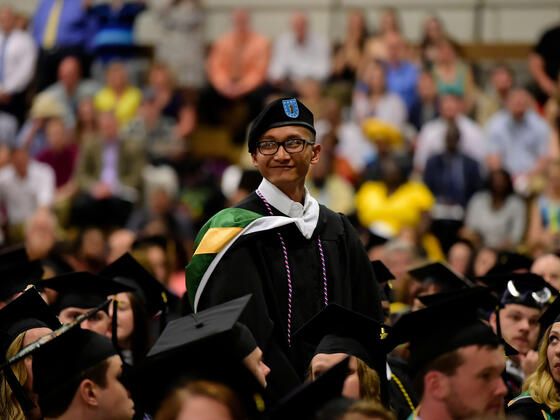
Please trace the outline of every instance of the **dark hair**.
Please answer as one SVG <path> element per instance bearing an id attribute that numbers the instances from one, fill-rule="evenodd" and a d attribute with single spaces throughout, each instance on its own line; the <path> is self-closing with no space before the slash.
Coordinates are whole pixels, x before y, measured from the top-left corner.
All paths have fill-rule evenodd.
<path id="1" fill-rule="evenodd" d="M 506 188 L 505 197 L 507 197 L 514 193 L 513 184 L 511 176 L 507 170 L 501 168 L 490 171 L 488 175 L 486 182 L 486 189 L 492 193 L 492 184 L 494 176 L 499 175 L 503 176 L 506 181 Z"/>
<path id="2" fill-rule="evenodd" d="M 429 363 L 417 372 L 414 378 L 413 384 L 414 390 L 419 399 L 422 398 L 424 391 L 424 379 L 427 373 L 431 371 L 437 371 L 449 376 L 453 375 L 456 371 L 458 367 L 464 363 L 464 359 L 458 351 L 458 349 L 453 351 L 445 353 Z"/>
<path id="3" fill-rule="evenodd" d="M 150 347 L 150 337 L 148 329 L 148 317 L 145 306 L 137 296 L 133 293 L 127 292 L 133 314 L 133 330 L 131 340 L 131 347 L 133 362 L 136 365 L 144 359 Z"/>
<path id="4" fill-rule="evenodd" d="M 38 403 L 40 407 L 42 414 L 45 418 L 59 417 L 64 414 L 70 405 L 80 384 L 87 378 L 102 388 L 107 387 L 107 373 L 109 366 L 109 359 L 105 359 L 99 363 L 89 368 L 80 374 L 77 378 L 50 392 L 46 395 L 39 395 L 39 399 Z"/>

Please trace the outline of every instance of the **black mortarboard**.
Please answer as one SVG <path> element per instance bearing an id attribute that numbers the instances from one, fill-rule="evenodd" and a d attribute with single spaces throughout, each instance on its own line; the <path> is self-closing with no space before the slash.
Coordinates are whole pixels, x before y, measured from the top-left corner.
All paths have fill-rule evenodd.
<path id="1" fill-rule="evenodd" d="M 488 271 L 486 275 L 494 275 L 514 272 L 515 271 L 522 270 L 529 271 L 532 265 L 533 260 L 525 255 L 514 252 L 508 251 L 502 251 L 497 255 L 497 260 L 494 266 Z"/>
<path id="2" fill-rule="evenodd" d="M 433 305 L 420 310 L 403 315 L 395 324 L 384 341 L 388 351 L 400 343 L 410 342 L 410 355 L 409 364 L 411 371 L 415 373 L 424 366 L 441 355 L 465 346 L 474 345 L 500 345 L 501 341 L 488 324 L 480 320 L 478 310 L 481 302 L 491 301 L 489 290 L 482 287 L 476 291 L 465 295 L 457 293 L 456 297 L 447 299 L 444 303 Z"/>
<path id="3" fill-rule="evenodd" d="M 159 282 L 137 261 L 128 253 L 125 254 L 106 267 L 100 272 L 100 276 L 108 278 L 132 288 L 132 292 L 139 297 L 140 301 L 145 305 L 147 313 L 151 316 L 155 315 L 159 311 L 163 309 L 167 301 L 167 291 L 163 285 Z"/>
<path id="4" fill-rule="evenodd" d="M 271 420 L 282 420 L 286 419 L 297 420 L 307 420 L 315 418 L 315 413 L 331 400 L 341 397 L 343 386 L 349 371 L 349 358 L 346 358 L 319 376 L 312 382 L 305 383 L 299 386 L 285 397 L 274 407 L 269 411 L 268 418 Z"/>
<path id="5" fill-rule="evenodd" d="M 499 315 L 498 311 L 501 307 L 497 298 L 493 295 L 488 293 L 485 287 L 480 286 L 476 286 L 468 289 L 455 290 L 431 295 L 419 296 L 418 299 L 426 306 L 430 306 L 451 303 L 458 298 L 469 298 L 472 296 L 480 296 L 477 301 L 476 308 L 479 312 L 480 319 L 484 320 L 488 320 L 488 314 L 495 311 L 499 320 Z M 499 328 L 497 334 L 502 341 L 506 356 L 512 356 L 518 354 L 518 351 L 506 342 L 501 336 Z"/>
<path id="6" fill-rule="evenodd" d="M 43 270 L 39 260 L 29 261 L 25 248 L 19 246 L 16 248 L 11 249 L 0 254 L 0 301 L 5 302 L 18 293 L 24 290 L 29 284 L 37 285 L 42 278 Z"/>
<path id="7" fill-rule="evenodd" d="M 140 374 L 143 382 L 142 388 L 139 392 L 149 412 L 154 413 L 161 401 L 174 385 L 185 379 L 204 379 L 223 383 L 237 391 L 247 410 L 254 412 L 263 410 L 262 387 L 258 384 L 257 380 L 242 363 L 247 346 L 236 347 L 236 341 L 244 336 L 239 334 L 237 321 L 245 308 L 251 296 L 248 295 L 223 304 L 171 321 L 154 344 L 147 356 Z M 236 354 L 239 348 L 243 349 L 242 354 Z"/>
<path id="8" fill-rule="evenodd" d="M 43 287 L 50 288 L 59 292 L 58 300 L 56 304 L 56 312 L 58 313 L 64 309 L 70 307 L 74 307 L 86 309 L 93 308 L 105 301 L 109 295 L 113 295 L 122 292 L 133 291 L 133 288 L 106 278 L 87 272 L 73 272 L 42 281 Z"/>
<path id="9" fill-rule="evenodd" d="M 357 357 L 365 362 L 373 369 L 377 370 L 381 367 L 381 375 L 385 370 L 385 352 L 380 350 L 381 324 L 375 320 L 336 304 L 330 304 L 314 316 L 294 334 L 294 340 L 301 340 L 316 346 L 315 354 L 324 353 L 328 354 L 337 353 L 345 353 Z M 376 366 L 377 357 L 381 353 L 383 357 L 382 366 Z"/>
<path id="10" fill-rule="evenodd" d="M 37 328 L 49 328 L 54 330 L 60 327 L 61 325 L 58 319 L 51 309 L 42 298 L 35 288 L 31 288 L 0 310 L 0 352 L 1 354 L 0 359 L 4 356 L 8 348 L 16 337 L 20 334 L 30 329 Z"/>
<path id="11" fill-rule="evenodd" d="M 13 301 L 0 310 L 0 361 L 4 362 L 8 349 L 14 340 L 21 334 L 31 329 L 38 328 L 49 328 L 54 331 L 61 326 L 59 320 L 39 294 L 35 288 L 30 288 Z M 25 413 L 35 406 L 28 397 L 26 392 L 16 378 L 11 369 L 8 366 L 4 371 L 7 380 L 13 392 Z"/>
<path id="12" fill-rule="evenodd" d="M 394 294 L 390 285 L 389 280 L 395 279 L 395 277 L 381 260 L 375 260 L 371 262 L 372 268 L 374 272 L 376 280 L 380 284 L 381 298 L 382 300 L 386 300 L 392 302 L 394 299 Z"/>
<path id="13" fill-rule="evenodd" d="M 84 361 L 92 360 L 94 356 L 107 352 L 108 347 L 106 345 L 109 340 L 93 332 L 79 329 L 81 322 L 91 317 L 97 312 L 106 308 L 110 301 L 106 300 L 102 304 L 98 305 L 86 314 L 80 316 L 71 323 L 63 325 L 24 348 L 0 366 L 0 370 L 10 372 L 9 367 L 29 356 L 33 355 L 34 390 L 39 396 L 39 403 L 51 392 L 67 383 L 73 377 L 89 367 L 82 369 Z M 74 348 L 70 337 L 77 334 L 83 336 L 79 331 L 84 331 L 86 336 L 96 336 L 103 339 L 101 347 L 96 345 L 97 340 L 81 341 Z M 11 389 L 22 389 L 17 385 Z M 116 350 L 113 348 L 111 354 L 116 354 Z M 28 399 L 25 393 L 22 398 Z M 31 402 L 28 408 L 33 407 Z"/>
<path id="14" fill-rule="evenodd" d="M 314 120 L 312 112 L 301 102 L 294 98 L 282 98 L 274 101 L 267 105 L 255 119 L 251 125 L 248 136 L 248 146 L 250 154 L 255 152 L 257 143 L 262 135 L 269 129 L 284 126 L 302 126 L 308 129 L 315 135 Z"/>
<path id="15" fill-rule="evenodd" d="M 501 305 L 512 304 L 516 304 L 541 309 L 548 303 L 550 303 L 552 296 L 557 295 L 558 291 L 555 289 L 540 276 L 534 273 L 524 272 L 526 273 L 509 273 L 490 275 L 486 275 L 477 279 L 485 284 L 492 290 L 498 293 Z"/>
<path id="16" fill-rule="evenodd" d="M 409 274 L 423 283 L 438 284 L 444 291 L 474 286 L 471 281 L 463 276 L 455 272 L 445 264 L 440 262 L 433 262 L 435 263 L 430 263 L 408 270 Z"/>
<path id="17" fill-rule="evenodd" d="M 149 236 L 139 236 L 134 242 L 132 246 L 133 250 L 149 246 L 157 246 L 165 250 L 167 249 L 168 240 L 165 236 L 161 235 L 153 235 Z"/>
<path id="18" fill-rule="evenodd" d="M 541 326 L 541 332 L 543 332 L 551 325 L 556 322 L 560 322 L 560 299 L 556 298 L 552 304 L 540 315 L 539 322 Z"/>
<path id="19" fill-rule="evenodd" d="M 380 284 L 386 283 L 390 280 L 395 279 L 395 277 L 382 261 L 378 260 L 373 260 L 375 261 L 371 261 L 371 264 L 376 277 L 377 282 Z"/>
<path id="20" fill-rule="evenodd" d="M 118 353 L 109 339 L 94 332 L 79 328 L 74 328 L 42 346 L 33 356 L 33 369 L 34 381 L 33 388 L 39 397 L 39 405 L 50 398 L 51 394 L 72 381 L 79 379 L 81 373 L 112 356 Z"/>
<path id="21" fill-rule="evenodd" d="M 354 356 L 360 359 L 377 372 L 380 378 L 384 397 L 387 397 L 386 374 L 386 353 L 381 341 L 382 326 L 379 322 L 349 309 L 336 304 L 330 304 L 316 315 L 295 333 L 294 338 L 302 340 L 315 345 L 316 347 L 314 354 L 326 353 L 324 354 L 343 353 Z"/>

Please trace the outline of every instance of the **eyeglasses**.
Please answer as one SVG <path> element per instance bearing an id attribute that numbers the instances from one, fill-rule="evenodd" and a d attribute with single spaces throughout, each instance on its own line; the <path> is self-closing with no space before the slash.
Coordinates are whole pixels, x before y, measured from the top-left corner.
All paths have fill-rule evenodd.
<path id="1" fill-rule="evenodd" d="M 294 154 L 302 152 L 306 144 L 313 145 L 315 142 L 304 139 L 294 138 L 292 139 L 288 139 L 283 142 L 269 141 L 262 141 L 257 143 L 257 148 L 260 153 L 264 155 L 273 155 L 277 153 L 281 144 L 287 154 Z"/>

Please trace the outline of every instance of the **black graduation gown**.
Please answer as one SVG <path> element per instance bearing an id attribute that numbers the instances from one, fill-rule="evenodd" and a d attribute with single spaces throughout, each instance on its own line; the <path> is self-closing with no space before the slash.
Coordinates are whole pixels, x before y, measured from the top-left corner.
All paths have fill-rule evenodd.
<path id="1" fill-rule="evenodd" d="M 291 331 L 292 335 L 314 315 L 324 308 L 323 276 L 317 238 L 321 238 L 326 264 L 329 303 L 337 303 L 375 319 L 382 320 L 379 290 L 366 252 L 357 234 L 345 216 L 320 206 L 319 220 L 312 237 L 308 241 L 293 224 L 273 230 L 247 235 L 239 239 L 228 251 L 214 270 L 200 298 L 197 310 L 201 310 L 249 293 L 254 294 L 240 321 L 248 325 L 264 354 L 264 361 L 272 369 L 268 379 L 270 391 L 279 396 L 285 395 L 303 380 L 306 368 L 305 361 L 309 360 L 314 349 L 288 345 L 287 332 L 288 310 L 288 290 L 284 258 L 278 232 L 282 234 L 287 249 L 293 289 Z M 236 206 L 265 215 L 270 215 L 262 201 L 254 192 Z M 283 214 L 273 208 L 276 215 Z"/>
<path id="2" fill-rule="evenodd" d="M 550 409 L 546 405 L 538 403 L 532 399 L 528 392 L 525 392 L 510 402 L 506 407 L 505 413 L 509 416 L 513 416 L 528 420 L 542 419 L 555 420 L 560 419 L 560 410 L 551 413 Z"/>

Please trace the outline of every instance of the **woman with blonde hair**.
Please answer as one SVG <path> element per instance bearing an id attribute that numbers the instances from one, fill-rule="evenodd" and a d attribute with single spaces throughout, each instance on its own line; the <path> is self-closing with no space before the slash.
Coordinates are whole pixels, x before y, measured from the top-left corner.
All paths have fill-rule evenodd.
<path id="1" fill-rule="evenodd" d="M 59 321 L 35 289 L 30 289 L 6 306 L 0 310 L 0 363 L 14 356 L 22 349 L 60 326 Z M 0 418 L 4 419 L 19 420 L 29 419 L 34 420 L 42 419 L 40 411 L 37 407 L 37 396 L 33 392 L 32 358 L 28 357 L 20 361 L 0 372 Z"/>
<path id="2" fill-rule="evenodd" d="M 549 420 L 560 419 L 560 299 L 556 299 L 554 303 L 545 311 L 539 320 L 542 329 L 546 329 L 538 350 L 538 359 L 536 371 L 527 378 L 523 386 L 523 392 L 517 397 L 508 403 L 506 409 L 506 414 L 519 416 L 528 419 L 542 419 Z"/>

